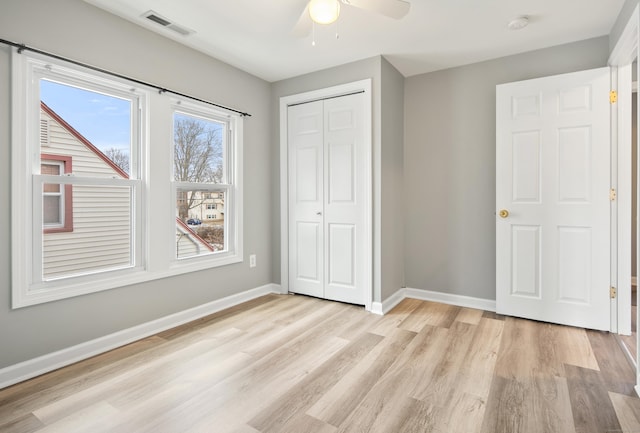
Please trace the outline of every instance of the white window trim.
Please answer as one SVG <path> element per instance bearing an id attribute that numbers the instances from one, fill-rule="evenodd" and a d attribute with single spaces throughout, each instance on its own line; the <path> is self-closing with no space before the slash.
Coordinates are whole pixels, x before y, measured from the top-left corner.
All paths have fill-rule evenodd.
<path id="1" fill-rule="evenodd" d="M 53 192 L 42 192 L 42 197 L 60 197 L 58 208 L 58 218 L 59 222 L 53 223 L 43 223 L 43 228 L 47 229 L 54 228 L 60 228 L 65 226 L 65 207 L 67 198 L 65 192 L 65 190 L 62 184 L 59 184 L 59 190 L 57 193 Z M 65 165 L 63 161 L 55 160 L 41 159 L 41 165 L 58 166 L 60 175 L 64 175 L 65 171 Z"/>
<path id="2" fill-rule="evenodd" d="M 175 207 L 178 189 L 197 190 L 214 194 L 219 191 L 225 192 L 225 206 L 234 210 L 231 214 L 225 212 L 225 250 L 197 256 L 178 258 L 174 247 L 169 270 L 200 270 L 217 266 L 243 262 L 243 194 L 242 180 L 243 142 L 243 120 L 240 116 L 228 114 L 212 108 L 204 104 L 180 99 L 172 99 L 171 110 L 171 176 L 173 180 L 173 136 L 173 117 L 176 112 L 183 114 L 221 122 L 228 126 L 226 133 L 226 141 L 223 145 L 223 180 L 229 182 L 217 184 L 171 181 L 171 199 L 174 210 L 172 214 L 175 219 Z"/>
<path id="3" fill-rule="evenodd" d="M 40 200 L 35 200 L 36 193 L 41 194 L 42 183 L 77 184 L 90 184 L 106 182 L 95 178 L 79 176 L 50 176 L 34 174 L 40 172 L 40 106 L 39 79 L 45 78 L 54 80 L 58 78 L 65 82 L 76 84 L 97 91 L 101 90 L 136 101 L 139 108 L 146 104 L 147 92 L 131 88 L 130 84 L 95 73 L 89 73 L 84 69 L 38 55 L 12 53 L 12 60 L 12 210 L 12 307 L 17 308 L 98 291 L 119 286 L 113 281 L 121 275 L 139 272 L 144 262 L 141 236 L 132 231 L 131 255 L 136 266 L 114 272 L 105 269 L 90 275 L 43 281 L 41 274 L 42 268 L 42 254 L 36 254 L 35 244 L 42 245 L 43 230 L 35 228 L 33 215 L 42 213 Z M 136 212 L 132 214 L 134 227 L 141 227 L 143 211 L 141 193 L 137 194 Z M 135 126 L 131 136 L 139 137 L 143 146 L 145 141 L 142 133 Z M 136 185 L 139 190 L 142 185 L 142 180 L 122 180 Z M 110 178 L 107 183 L 114 182 Z"/>
<path id="4" fill-rule="evenodd" d="M 226 149 L 229 159 L 230 175 L 232 192 L 225 202 L 225 207 L 233 210 L 228 226 L 233 227 L 227 245 L 234 245 L 234 250 L 178 261 L 175 256 L 175 197 L 168 201 L 166 180 L 155 177 L 153 191 L 148 187 L 153 178 L 147 167 L 154 161 L 148 144 L 152 137 L 157 145 L 155 132 L 170 130 L 160 122 L 172 122 L 171 100 L 165 95 L 158 95 L 129 82 L 37 54 L 18 54 L 15 50 L 12 54 L 12 137 L 11 175 L 12 189 L 11 209 L 12 239 L 12 308 L 18 308 L 160 279 L 195 271 L 209 269 L 243 261 L 243 189 L 242 185 L 243 137 L 243 120 L 241 116 L 216 110 L 218 117 L 227 117 L 231 131 Z M 132 162 L 139 158 L 139 176 L 128 181 L 138 185 L 135 199 L 137 203 L 135 229 L 132 255 L 136 255 L 136 265 L 131 268 L 79 276 L 55 281 L 50 284 L 33 284 L 32 244 L 34 234 L 32 212 L 32 198 L 34 165 L 40 165 L 39 144 L 40 134 L 39 109 L 39 92 L 34 90 L 33 64 L 41 68 L 65 71 L 108 89 L 118 82 L 124 91 L 136 93 L 140 106 L 138 114 L 139 130 L 140 144 L 139 155 L 132 148 Z M 167 146 L 167 155 L 172 151 L 173 136 L 158 141 Z M 88 179 L 64 177 L 64 183 L 83 183 Z M 158 159 L 168 165 L 167 170 L 173 170 L 173 159 L 162 157 Z M 160 208 L 160 214 L 171 215 L 173 219 L 149 218 L 150 215 L 157 215 Z M 158 229 L 168 234 L 153 240 L 149 233 L 158 233 Z M 157 124 L 152 132 L 149 121 L 152 116 Z M 181 107 L 190 106 L 190 102 L 181 101 Z M 16 143 L 30 143 L 20 147 Z M 166 196 L 158 201 L 159 194 Z"/>

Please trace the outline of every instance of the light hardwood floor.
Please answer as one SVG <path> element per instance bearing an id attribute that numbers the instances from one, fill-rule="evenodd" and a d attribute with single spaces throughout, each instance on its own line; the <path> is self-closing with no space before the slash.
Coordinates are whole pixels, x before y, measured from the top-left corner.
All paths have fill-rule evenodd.
<path id="1" fill-rule="evenodd" d="M 492 313 L 408 299 L 384 317 L 375 316 L 358 307 L 299 296 L 269 295 L 96 357 L 0 391 L 0 432 L 62 432 L 245 433 L 272 432 L 301 433 L 367 432 L 508 433 L 530 432 L 561 433 L 640 433 L 640 401 L 633 392 L 635 376 L 613 335 L 499 316 Z"/>

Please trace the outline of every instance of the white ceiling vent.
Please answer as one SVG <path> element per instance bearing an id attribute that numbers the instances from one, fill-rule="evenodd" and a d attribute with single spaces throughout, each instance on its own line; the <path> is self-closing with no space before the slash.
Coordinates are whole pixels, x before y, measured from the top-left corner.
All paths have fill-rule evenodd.
<path id="1" fill-rule="evenodd" d="M 178 25 L 172 22 L 166 18 L 151 10 L 142 15 L 142 17 L 173 31 L 182 35 L 185 36 L 195 33 L 194 31 Z"/>

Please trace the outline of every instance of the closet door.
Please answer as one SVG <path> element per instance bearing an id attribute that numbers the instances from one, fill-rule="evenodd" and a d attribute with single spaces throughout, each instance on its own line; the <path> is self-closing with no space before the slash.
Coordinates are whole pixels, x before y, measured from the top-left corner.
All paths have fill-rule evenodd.
<path id="1" fill-rule="evenodd" d="M 366 210 L 364 205 L 365 187 L 364 179 L 365 167 L 363 116 L 363 93 L 324 100 L 324 181 L 325 195 L 324 218 L 325 244 L 325 298 L 357 304 L 364 304 L 364 278 L 365 238 L 362 231 L 365 225 Z"/>
<path id="2" fill-rule="evenodd" d="M 334 300 L 364 305 L 365 292 L 366 246 L 364 228 L 366 224 L 365 185 L 365 164 L 366 158 L 364 122 L 364 99 L 361 93 L 288 107 L 289 209 L 289 291 Z"/>
<path id="3" fill-rule="evenodd" d="M 324 237 L 323 212 L 324 198 L 323 165 L 324 152 L 323 137 L 323 100 L 304 104 L 288 107 L 289 206 L 289 279 L 290 291 L 297 293 L 324 298 Z"/>

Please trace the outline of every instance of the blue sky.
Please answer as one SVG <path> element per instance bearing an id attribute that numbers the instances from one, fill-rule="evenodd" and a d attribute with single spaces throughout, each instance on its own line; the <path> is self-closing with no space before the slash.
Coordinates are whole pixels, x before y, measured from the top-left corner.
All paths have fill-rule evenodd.
<path id="1" fill-rule="evenodd" d="M 113 147 L 123 150 L 128 156 L 130 153 L 130 130 L 131 106 L 130 101 L 46 80 L 41 80 L 40 92 L 42 101 L 44 102 L 69 124 L 102 151 Z"/>

